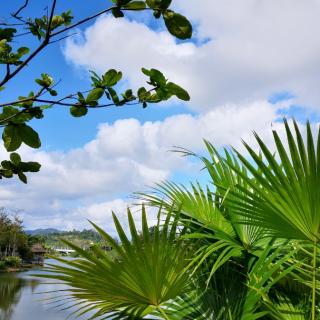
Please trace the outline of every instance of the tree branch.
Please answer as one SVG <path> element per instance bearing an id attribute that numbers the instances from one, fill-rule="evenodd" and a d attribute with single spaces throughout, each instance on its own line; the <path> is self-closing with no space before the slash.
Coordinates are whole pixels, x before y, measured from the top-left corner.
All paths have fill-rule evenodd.
<path id="1" fill-rule="evenodd" d="M 12 14 L 12 18 L 13 17 L 17 18 L 20 12 L 28 6 L 29 0 L 25 0 L 25 2 L 16 12 Z"/>
<path id="2" fill-rule="evenodd" d="M 78 26 L 91 20 L 98 17 L 99 16 L 110 11 L 114 8 L 114 6 L 107 9 L 101 11 L 93 15 L 83 19 L 79 21 L 78 22 L 71 25 L 56 32 L 51 34 L 52 37 L 56 36 Z"/>

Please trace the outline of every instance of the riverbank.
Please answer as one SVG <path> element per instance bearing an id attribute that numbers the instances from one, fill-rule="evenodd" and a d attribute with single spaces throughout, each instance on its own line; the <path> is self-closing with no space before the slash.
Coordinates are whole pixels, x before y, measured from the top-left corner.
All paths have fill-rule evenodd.
<path id="1" fill-rule="evenodd" d="M 9 267 L 3 270 L 0 270 L 0 273 L 9 273 L 20 272 L 24 272 L 28 271 L 37 266 L 39 265 L 27 264 L 27 265 L 23 265 L 18 267 Z"/>

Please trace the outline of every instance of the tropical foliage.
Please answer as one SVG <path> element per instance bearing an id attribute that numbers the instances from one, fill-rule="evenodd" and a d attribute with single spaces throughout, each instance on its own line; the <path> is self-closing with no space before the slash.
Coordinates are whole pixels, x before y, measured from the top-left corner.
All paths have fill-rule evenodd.
<path id="1" fill-rule="evenodd" d="M 148 228 L 145 208 L 142 209 L 142 232 L 139 236 L 130 210 L 127 215 L 131 234 L 128 237 L 115 215 L 114 220 L 120 241 L 116 244 L 112 237 L 93 224 L 97 231 L 113 245 L 118 255 L 113 259 L 97 248 L 94 252 L 88 253 L 68 242 L 84 259 L 73 261 L 61 260 L 62 265 L 48 266 L 49 277 L 64 281 L 73 288 L 67 293 L 78 307 L 75 313 L 80 314 L 95 310 L 93 317 L 124 319 L 186 319 L 243 320 L 265 319 L 298 320 L 319 319 L 319 256 L 320 190 L 320 145 L 319 132 L 314 139 L 311 124 L 307 123 L 305 140 L 296 122 L 291 127 L 285 119 L 285 139 L 273 131 L 275 149 L 268 147 L 256 133 L 257 149 L 243 143 L 248 154 L 241 153 L 234 149 L 219 151 L 210 143 L 205 141 L 209 156 L 199 156 L 187 150 L 179 149 L 185 155 L 196 156 L 203 162 L 212 184 L 205 186 L 195 183 L 188 187 L 169 182 L 158 184 L 152 192 L 137 194 L 150 206 L 159 208 L 157 224 L 153 229 Z"/>

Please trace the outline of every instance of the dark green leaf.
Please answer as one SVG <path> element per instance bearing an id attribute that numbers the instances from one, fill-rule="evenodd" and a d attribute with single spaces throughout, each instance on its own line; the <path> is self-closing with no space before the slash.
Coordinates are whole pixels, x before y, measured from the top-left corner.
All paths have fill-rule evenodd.
<path id="1" fill-rule="evenodd" d="M 192 34 L 192 26 L 190 22 L 183 15 L 176 13 L 172 11 L 166 11 L 163 16 L 164 18 L 165 24 L 169 32 L 176 37 L 183 40 L 191 38 Z"/>
<path id="2" fill-rule="evenodd" d="M 124 15 L 122 11 L 118 8 L 112 8 L 112 13 L 115 18 L 119 18 L 124 17 Z"/>
<path id="3" fill-rule="evenodd" d="M 9 151 L 9 152 L 17 150 L 20 146 L 22 142 L 21 138 L 19 133 L 18 126 L 13 125 L 9 125 L 7 126 L 6 126 L 3 132 L 2 136 L 3 142 L 4 140 L 4 145 L 7 151 Z"/>
<path id="4" fill-rule="evenodd" d="M 39 136 L 37 132 L 29 126 L 24 124 L 18 126 L 19 134 L 21 138 L 22 141 L 29 146 L 33 148 L 38 148 L 41 146 L 41 142 Z"/>
<path id="5" fill-rule="evenodd" d="M 27 183 L 27 179 L 26 175 L 22 172 L 18 172 L 18 176 L 21 181 L 26 184 Z"/>
<path id="6" fill-rule="evenodd" d="M 10 161 L 6 160 L 5 160 L 1 162 L 1 166 L 5 169 L 8 169 L 6 170 L 11 169 L 9 170 L 13 169 L 14 166 L 13 165 Z"/>
<path id="7" fill-rule="evenodd" d="M 19 154 L 17 153 L 12 153 L 11 152 L 10 157 L 11 162 L 15 164 L 16 165 L 17 165 L 21 162 L 21 158 Z"/>
<path id="8" fill-rule="evenodd" d="M 151 8 L 154 9 L 158 9 L 167 10 L 170 5 L 172 1 L 173 0 L 146 0 L 147 5 Z"/>
<path id="9" fill-rule="evenodd" d="M 38 172 L 40 169 L 41 165 L 37 162 L 22 162 L 20 165 L 21 170 L 24 172 Z"/>
<path id="10" fill-rule="evenodd" d="M 72 116 L 77 117 L 81 117 L 86 115 L 88 111 L 88 108 L 84 106 L 74 106 L 70 108 L 70 112 Z"/>
<path id="11" fill-rule="evenodd" d="M 112 99 L 112 101 L 113 101 L 115 105 L 118 105 L 120 101 L 118 96 L 115 90 L 110 87 L 109 86 L 108 90 Z"/>
<path id="12" fill-rule="evenodd" d="M 137 10 L 142 10 L 146 8 L 146 5 L 144 1 L 133 1 L 129 3 L 122 7 L 126 9 Z"/>
<path id="13" fill-rule="evenodd" d="M 0 41 L 6 39 L 4 40 L 11 41 L 14 35 L 17 31 L 16 29 L 12 28 L 0 28 Z"/>

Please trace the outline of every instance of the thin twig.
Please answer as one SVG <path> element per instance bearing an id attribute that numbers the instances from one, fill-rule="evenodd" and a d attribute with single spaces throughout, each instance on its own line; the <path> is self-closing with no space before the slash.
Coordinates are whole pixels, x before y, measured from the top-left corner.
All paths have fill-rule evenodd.
<path id="1" fill-rule="evenodd" d="M 67 38 L 75 35 L 79 33 L 75 32 L 71 34 L 69 34 L 60 38 L 56 40 L 50 41 L 49 45 L 50 44 L 53 44 L 57 42 L 61 41 Z"/>
<path id="2" fill-rule="evenodd" d="M 107 9 L 101 11 L 93 15 L 83 19 L 73 24 L 51 34 L 52 37 L 56 36 L 69 30 L 76 27 L 93 19 L 96 18 L 101 15 L 110 11 L 114 8 L 114 6 Z"/>
<path id="3" fill-rule="evenodd" d="M 52 22 L 53 17 L 56 5 L 56 1 L 58 0 L 53 0 L 53 3 L 51 9 L 50 16 L 48 20 L 48 24 L 45 38 L 45 42 L 46 40 L 48 44 L 49 43 L 51 30 Z"/>
<path id="4" fill-rule="evenodd" d="M 17 18 L 20 12 L 28 6 L 29 0 L 25 0 L 25 2 L 15 13 L 11 14 L 13 18 L 14 17 Z"/>

